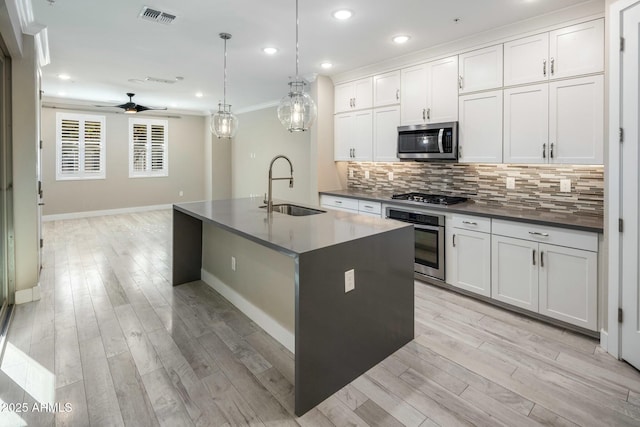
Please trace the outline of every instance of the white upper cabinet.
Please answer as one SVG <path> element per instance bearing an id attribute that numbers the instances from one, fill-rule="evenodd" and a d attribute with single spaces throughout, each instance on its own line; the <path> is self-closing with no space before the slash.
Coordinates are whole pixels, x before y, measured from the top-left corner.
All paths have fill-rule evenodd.
<path id="1" fill-rule="evenodd" d="M 549 163 L 578 164 L 603 164 L 604 116 L 604 75 L 591 76 L 549 83 Z"/>
<path id="2" fill-rule="evenodd" d="M 458 119 L 457 80 L 458 58 L 454 56 L 448 58 L 404 69 L 401 74 L 401 125 L 409 125 L 455 121 Z"/>
<path id="3" fill-rule="evenodd" d="M 397 145 L 398 133 L 397 128 L 400 123 L 400 106 L 392 106 L 376 108 L 373 111 L 373 151 L 374 161 L 400 161 L 397 157 Z"/>
<path id="4" fill-rule="evenodd" d="M 354 112 L 338 114 L 334 116 L 334 161 L 371 161 L 373 158 L 373 136 L 372 109 Z"/>
<path id="5" fill-rule="evenodd" d="M 545 83 L 537 85 L 519 87 L 504 90 L 504 152 L 503 159 L 505 163 L 547 163 L 549 139 L 548 128 L 548 95 L 549 85 Z"/>
<path id="6" fill-rule="evenodd" d="M 400 70 L 374 76 L 373 81 L 373 107 L 378 107 L 399 104 L 400 102 Z"/>
<path id="7" fill-rule="evenodd" d="M 600 19 L 564 28 L 550 32 L 549 59 L 549 70 L 551 79 L 562 78 L 604 71 L 604 19 Z"/>
<path id="8" fill-rule="evenodd" d="M 370 77 L 334 86 L 334 112 L 337 113 L 369 108 L 371 108 L 373 104 L 373 79 Z"/>
<path id="9" fill-rule="evenodd" d="M 503 96 L 502 90 L 459 96 L 459 163 L 502 163 L 502 155 L 503 149 L 502 138 Z"/>
<path id="10" fill-rule="evenodd" d="M 345 113 L 341 114 L 334 115 L 334 161 L 348 161 L 353 160 L 353 148 L 352 144 L 355 134 L 353 113 Z"/>
<path id="11" fill-rule="evenodd" d="M 556 79 L 572 77 L 604 71 L 604 23 L 602 19 L 588 22 L 508 42 L 504 44 L 504 86 L 508 86 L 546 81 L 550 79 Z"/>
<path id="12" fill-rule="evenodd" d="M 529 37 L 512 41 L 504 44 L 504 86 L 509 86 L 528 83 L 544 81 L 548 80 L 550 72 L 549 69 L 549 33 L 544 33 Z"/>
<path id="13" fill-rule="evenodd" d="M 460 94 L 492 89 L 503 87 L 503 44 L 498 45 L 469 52 L 459 55 L 459 92 Z"/>

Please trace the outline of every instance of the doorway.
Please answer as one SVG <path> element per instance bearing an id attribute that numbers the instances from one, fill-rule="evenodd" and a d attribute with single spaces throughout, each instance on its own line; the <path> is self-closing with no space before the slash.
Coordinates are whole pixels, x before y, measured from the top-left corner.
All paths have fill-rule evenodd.
<path id="1" fill-rule="evenodd" d="M 639 52 L 640 22 L 640 0 L 620 0 L 611 6 L 610 56 L 610 123 L 608 176 L 610 213 L 607 230 L 609 235 L 609 306 L 608 327 L 610 338 L 608 351 L 640 369 L 640 195 L 640 146 L 640 135 L 638 121 L 640 114 Z"/>

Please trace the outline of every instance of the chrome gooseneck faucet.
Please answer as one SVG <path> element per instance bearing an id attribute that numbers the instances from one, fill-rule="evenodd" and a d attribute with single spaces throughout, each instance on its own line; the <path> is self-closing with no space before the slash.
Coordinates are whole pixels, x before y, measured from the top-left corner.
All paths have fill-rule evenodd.
<path id="1" fill-rule="evenodd" d="M 268 175 L 268 196 L 266 195 L 264 202 L 267 206 L 267 212 L 271 215 L 273 205 L 272 196 L 272 182 L 275 180 L 289 180 L 289 188 L 293 188 L 294 179 L 293 174 L 293 168 L 292 163 L 289 158 L 283 155 L 276 155 L 272 160 L 270 164 Z M 273 165 L 278 158 L 283 158 L 289 163 L 290 169 L 290 177 L 285 177 L 273 178 L 272 171 Z"/>

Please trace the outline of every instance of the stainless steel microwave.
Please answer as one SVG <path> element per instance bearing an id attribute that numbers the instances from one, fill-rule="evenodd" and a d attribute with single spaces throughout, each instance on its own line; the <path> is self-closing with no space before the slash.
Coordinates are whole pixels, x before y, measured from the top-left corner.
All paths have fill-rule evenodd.
<path id="1" fill-rule="evenodd" d="M 458 122 L 448 122 L 445 123 L 403 126 L 398 127 L 398 140 L 397 155 L 399 159 L 404 160 L 427 161 L 437 160 L 442 161 L 458 161 Z"/>

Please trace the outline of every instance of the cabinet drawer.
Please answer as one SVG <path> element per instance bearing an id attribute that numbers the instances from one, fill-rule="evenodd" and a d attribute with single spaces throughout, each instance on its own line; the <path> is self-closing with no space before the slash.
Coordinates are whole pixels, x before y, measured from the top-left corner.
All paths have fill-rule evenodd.
<path id="1" fill-rule="evenodd" d="M 492 232 L 491 231 L 491 219 L 489 218 L 469 216 L 459 215 L 454 215 L 452 219 L 452 225 L 453 227 L 477 231 L 488 233 Z"/>
<path id="2" fill-rule="evenodd" d="M 492 234 L 545 243 L 597 252 L 598 248 L 598 238 L 597 233 L 532 224 L 520 223 L 494 219 L 492 222 Z"/>
<path id="3" fill-rule="evenodd" d="M 371 213 L 376 214 L 379 216 L 381 213 L 381 204 L 380 202 L 376 202 L 360 200 L 358 202 L 358 210 L 361 212 Z"/>
<path id="4" fill-rule="evenodd" d="M 322 195 L 321 200 L 321 205 L 329 208 L 333 207 L 343 209 L 358 211 L 358 200 L 349 198 L 339 197 L 326 195 Z"/>

